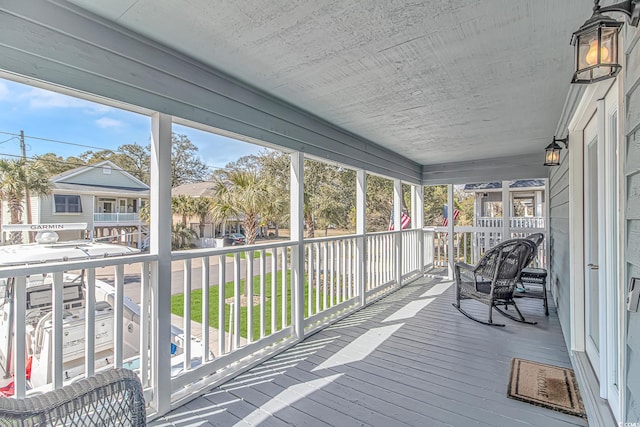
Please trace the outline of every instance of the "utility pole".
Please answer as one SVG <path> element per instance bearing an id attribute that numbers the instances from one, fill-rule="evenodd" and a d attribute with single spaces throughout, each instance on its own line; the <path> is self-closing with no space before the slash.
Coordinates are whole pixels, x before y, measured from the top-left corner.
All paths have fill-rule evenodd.
<path id="1" fill-rule="evenodd" d="M 30 196 L 29 192 L 28 185 L 25 185 L 26 211 L 27 209 L 27 223 L 32 225 L 32 217 Z M 24 140 L 24 132 L 22 129 L 20 132 L 20 144 L 22 153 L 22 157 L 25 162 L 24 166 L 26 169 L 26 148 Z M 27 243 L 32 243 L 32 232 L 27 232 Z"/>

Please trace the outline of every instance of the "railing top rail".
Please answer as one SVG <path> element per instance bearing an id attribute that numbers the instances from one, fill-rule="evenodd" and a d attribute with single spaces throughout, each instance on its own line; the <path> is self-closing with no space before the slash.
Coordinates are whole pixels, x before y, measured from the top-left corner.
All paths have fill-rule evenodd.
<path id="1" fill-rule="evenodd" d="M 203 248 L 178 251 L 173 251 L 171 254 L 172 261 L 206 257 L 207 256 L 217 256 L 252 251 L 257 251 L 276 248 L 282 248 L 294 245 L 296 242 L 286 240 L 272 243 L 263 243 L 251 245 L 226 246 L 218 248 Z"/>
<path id="2" fill-rule="evenodd" d="M 145 262 L 152 262 L 158 259 L 157 255 L 145 254 L 135 255 L 116 256 L 104 258 L 84 259 L 79 260 L 55 262 L 3 267 L 0 268 L 0 278 L 4 278 L 42 274 L 79 270 L 89 268 L 95 268 L 106 267 L 124 264 L 129 264 Z"/>
<path id="3" fill-rule="evenodd" d="M 544 234 L 546 229 L 544 228 L 528 227 L 510 227 L 510 232 L 515 233 L 542 233 Z"/>
<path id="4" fill-rule="evenodd" d="M 485 227 L 463 226 L 454 226 L 454 232 L 489 232 L 496 233 L 502 232 L 503 229 L 500 227 Z M 437 227 L 437 231 L 449 231 L 448 227 Z"/>
<path id="5" fill-rule="evenodd" d="M 392 235 L 398 233 L 399 233 L 399 231 L 393 230 L 389 231 L 385 231 L 371 232 L 366 232 L 367 236 L 386 235 Z"/>
<path id="6" fill-rule="evenodd" d="M 362 237 L 362 235 L 356 234 L 346 234 L 348 235 L 332 236 L 322 237 L 308 238 L 304 239 L 305 244 L 306 243 L 318 243 L 331 241 L 335 241 L 347 239 L 354 239 L 360 237 Z M 371 233 L 366 233 L 369 234 Z"/>

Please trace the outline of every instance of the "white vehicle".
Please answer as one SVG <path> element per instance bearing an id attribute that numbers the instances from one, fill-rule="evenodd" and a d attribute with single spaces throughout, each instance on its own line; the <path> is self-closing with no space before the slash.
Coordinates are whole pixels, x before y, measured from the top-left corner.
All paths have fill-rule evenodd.
<path id="1" fill-rule="evenodd" d="M 52 303 L 52 274 L 28 276 L 26 286 L 26 327 L 27 375 L 31 389 L 52 383 L 53 357 L 52 346 L 53 338 Z M 85 240 L 58 243 L 56 233 L 45 229 L 39 231 L 34 244 L 0 246 L 0 267 L 118 256 L 139 253 L 137 249 L 119 245 Z M 80 377 L 84 372 L 85 340 L 85 297 L 86 287 L 84 271 L 63 274 L 63 377 L 65 381 Z M 104 281 L 95 280 L 95 353 L 96 369 L 113 364 L 114 312 L 115 288 Z M 12 331 L 14 319 L 13 297 L 15 278 L 0 278 L 0 396 L 11 396 L 13 371 L 12 355 L 15 342 L 12 338 Z M 124 296 L 124 365 L 137 370 L 139 363 L 140 321 L 140 307 L 133 300 Z M 172 350 L 174 369 L 182 369 L 183 331 L 172 325 Z M 192 337 L 192 367 L 201 362 L 202 348 L 198 339 Z"/>

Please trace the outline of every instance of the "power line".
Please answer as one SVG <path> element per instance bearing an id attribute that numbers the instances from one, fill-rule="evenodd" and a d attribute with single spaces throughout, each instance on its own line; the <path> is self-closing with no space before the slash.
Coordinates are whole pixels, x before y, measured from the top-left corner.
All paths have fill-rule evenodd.
<path id="1" fill-rule="evenodd" d="M 72 162 L 64 160 L 51 159 L 47 159 L 44 161 L 72 166 L 77 167 L 85 167 L 89 168 L 102 169 L 102 166 L 98 166 L 94 164 L 88 164 L 84 163 Z M 24 157 L 21 155 L 17 155 L 5 153 L 0 153 L 0 156 L 29 160 L 29 161 L 35 161 L 42 160 L 37 157 Z M 124 171 L 135 176 L 139 171 L 133 171 L 120 168 Z"/>
<path id="2" fill-rule="evenodd" d="M 14 139 L 18 140 L 20 139 L 16 136 L 15 136 L 13 137 L 12 137 L 3 141 L 0 141 L 0 145 L 1 144 L 5 143 Z"/>
<path id="3" fill-rule="evenodd" d="M 28 138 L 42 141 L 58 143 L 68 145 L 81 147 L 86 148 L 91 148 L 105 151 L 114 152 L 116 151 L 103 147 L 93 146 L 89 145 L 76 143 L 65 141 L 57 140 L 46 138 L 24 135 L 24 138 Z M 0 134 L 11 135 L 15 137 L 19 137 L 21 135 L 16 133 L 4 132 L 0 132 Z M 5 142 L 7 141 L 2 141 Z"/>

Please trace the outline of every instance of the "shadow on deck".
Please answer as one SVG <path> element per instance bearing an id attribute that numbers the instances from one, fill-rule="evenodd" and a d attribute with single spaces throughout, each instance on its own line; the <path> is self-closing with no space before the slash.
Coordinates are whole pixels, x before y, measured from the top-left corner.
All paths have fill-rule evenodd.
<path id="1" fill-rule="evenodd" d="M 562 366 L 571 366 L 554 307 L 546 318 L 541 300 L 519 298 L 518 303 L 526 318 L 540 322 L 536 326 L 520 324 L 505 318 L 506 328 L 484 326 L 467 319 L 452 307 L 454 286 L 442 279 L 422 278 L 374 304 L 309 337 L 305 341 L 155 421 L 152 426 L 229 426 L 236 425 L 287 426 L 291 425 L 328 426 L 370 425 L 375 426 L 556 426 L 587 425 L 586 420 L 506 398 L 511 358 L 516 357 Z M 474 301 L 465 301 L 470 312 L 486 317 L 486 306 Z"/>

